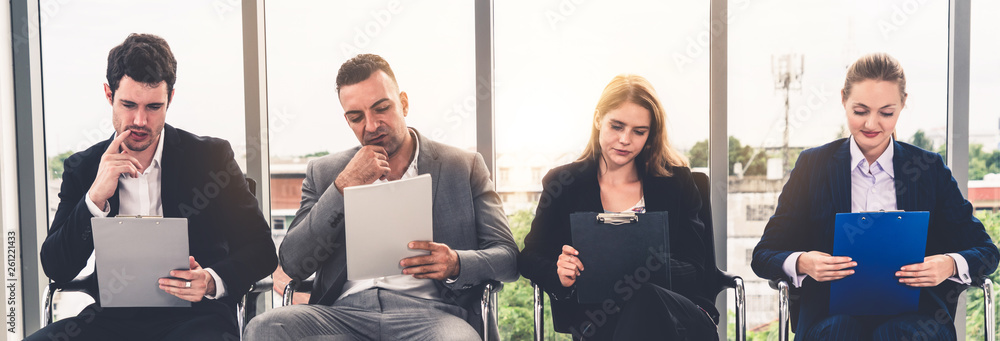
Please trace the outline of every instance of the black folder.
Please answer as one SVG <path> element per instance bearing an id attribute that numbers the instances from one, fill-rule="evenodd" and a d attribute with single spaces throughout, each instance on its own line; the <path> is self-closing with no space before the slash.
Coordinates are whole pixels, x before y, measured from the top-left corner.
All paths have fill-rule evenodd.
<path id="1" fill-rule="evenodd" d="M 571 213 L 570 220 L 573 245 L 580 253 L 578 257 L 584 265 L 584 270 L 575 283 L 579 303 L 584 304 L 605 303 L 609 300 L 620 302 L 626 301 L 632 296 L 639 285 L 652 282 L 669 289 L 669 244 L 667 212 L 635 213 L 583 213 Z"/>

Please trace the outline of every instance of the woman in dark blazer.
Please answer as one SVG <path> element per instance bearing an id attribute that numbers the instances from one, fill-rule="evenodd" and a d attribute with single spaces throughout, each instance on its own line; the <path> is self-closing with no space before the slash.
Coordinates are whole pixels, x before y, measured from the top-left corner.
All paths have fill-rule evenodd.
<path id="1" fill-rule="evenodd" d="M 707 250 L 702 238 L 704 227 L 698 216 L 701 200 L 686 160 L 670 146 L 667 138 L 664 111 L 650 83 L 639 75 L 621 75 L 614 78 L 603 92 L 596 109 L 590 142 L 578 161 L 553 169 L 543 179 L 543 194 L 517 263 L 522 274 L 550 294 L 555 331 L 573 334 L 575 339 L 600 340 L 697 340 L 718 339 L 715 322 L 719 318 L 712 299 L 699 296 L 698 286 L 712 264 L 705 264 Z M 572 245 L 569 214 L 577 212 L 653 212 L 668 211 L 670 244 L 670 284 L 660 279 L 637 283 L 628 290 L 621 290 L 615 306 L 578 304 L 575 292 L 576 276 L 586 276 L 585 265 L 576 257 L 580 254 Z"/>
<path id="2" fill-rule="evenodd" d="M 800 288 L 800 310 L 795 340 L 955 340 L 954 319 L 958 295 L 973 278 L 991 273 L 997 268 L 998 252 L 980 221 L 972 215 L 972 206 L 963 196 L 940 155 L 894 140 L 895 125 L 906 100 L 904 73 L 897 60 L 886 54 L 871 54 L 863 57 L 850 66 L 842 93 L 842 99 L 851 136 L 801 153 L 778 200 L 778 205 L 753 253 L 752 268 L 759 277 L 774 280 L 783 279 Z M 905 266 L 894 274 L 901 283 L 920 289 L 919 311 L 891 316 L 854 316 L 829 314 L 830 282 L 852 275 L 857 264 L 848 257 L 832 256 L 835 213 L 898 210 L 909 211 L 930 211 L 925 262 Z"/>

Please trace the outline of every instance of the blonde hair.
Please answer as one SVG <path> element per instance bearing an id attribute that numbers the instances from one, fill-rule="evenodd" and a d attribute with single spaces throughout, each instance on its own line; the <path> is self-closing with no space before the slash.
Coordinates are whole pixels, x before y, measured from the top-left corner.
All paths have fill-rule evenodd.
<path id="1" fill-rule="evenodd" d="M 863 81 L 870 80 L 894 82 L 898 84 L 901 98 L 906 98 L 906 78 L 902 67 L 898 60 L 891 56 L 885 53 L 873 53 L 861 57 L 851 65 L 848 69 L 842 93 L 844 100 L 848 97 L 854 84 Z"/>
<path id="2" fill-rule="evenodd" d="M 600 132 L 600 123 L 608 112 L 617 108 L 626 102 L 630 102 L 645 108 L 651 112 L 650 131 L 644 147 L 635 160 L 637 167 L 645 173 L 651 176 L 669 177 L 673 175 L 668 167 L 688 167 L 688 160 L 671 146 L 666 131 L 666 118 L 665 111 L 651 83 L 639 75 L 622 74 L 613 78 L 603 91 L 595 110 L 591 136 L 588 144 L 578 161 L 601 161 Z"/>

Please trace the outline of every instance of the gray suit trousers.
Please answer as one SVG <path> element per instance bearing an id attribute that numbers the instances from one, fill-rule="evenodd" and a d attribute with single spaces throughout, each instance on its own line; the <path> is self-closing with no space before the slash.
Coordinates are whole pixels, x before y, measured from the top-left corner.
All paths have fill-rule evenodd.
<path id="1" fill-rule="evenodd" d="M 479 333 L 466 321 L 467 311 L 461 307 L 431 300 L 416 298 L 385 289 L 373 288 L 339 299 L 331 306 L 312 304 L 281 307 L 253 319 L 247 327 L 246 340 L 272 340 L 295 341 L 336 340 L 479 340 Z"/>

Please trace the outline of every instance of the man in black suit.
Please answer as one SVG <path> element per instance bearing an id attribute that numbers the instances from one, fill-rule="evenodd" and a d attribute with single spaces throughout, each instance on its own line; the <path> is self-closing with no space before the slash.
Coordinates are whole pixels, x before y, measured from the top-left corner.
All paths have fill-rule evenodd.
<path id="1" fill-rule="evenodd" d="M 180 279 L 160 278 L 158 285 L 161 290 L 193 303 L 190 308 L 102 308 L 98 302 L 89 306 L 78 316 L 58 321 L 29 336 L 26 340 L 217 340 L 239 340 L 234 306 L 255 281 L 266 276 L 276 268 L 277 260 L 267 223 L 249 189 L 228 142 L 221 139 L 197 136 L 165 124 L 165 115 L 174 94 L 176 62 L 166 42 L 159 36 L 132 33 L 124 42 L 109 52 L 105 93 L 113 113 L 114 136 L 66 159 L 59 205 L 40 255 L 45 274 L 56 282 L 66 282 L 77 276 L 94 250 L 90 218 L 132 215 L 144 215 L 187 218 L 191 270 L 163 273 Z"/>

